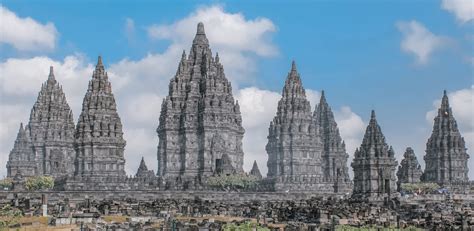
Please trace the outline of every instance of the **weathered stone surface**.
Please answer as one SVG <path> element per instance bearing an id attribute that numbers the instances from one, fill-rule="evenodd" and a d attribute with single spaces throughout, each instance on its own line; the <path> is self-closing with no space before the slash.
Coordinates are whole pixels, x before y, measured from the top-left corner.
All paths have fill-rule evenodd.
<path id="1" fill-rule="evenodd" d="M 423 173 L 423 172 L 415 154 L 412 148 L 408 147 L 404 153 L 404 157 L 399 166 L 398 169 L 397 175 L 399 184 L 404 183 L 417 183 L 421 181 L 421 177 Z"/>
<path id="2" fill-rule="evenodd" d="M 157 131 L 159 138 L 157 157 L 158 157 L 158 175 L 170 181 L 192 181 L 200 182 L 202 177 L 214 175 L 218 163 L 226 154 L 236 172 L 243 172 L 243 158 L 242 141 L 244 130 L 242 126 L 241 115 L 238 103 L 233 98 L 231 85 L 225 76 L 223 67 L 217 54 L 214 58 L 204 31 L 204 25 L 199 22 L 190 53 L 187 57 L 184 51 L 176 75 L 170 80 L 169 89 L 169 95 L 163 100 L 159 124 Z"/>
<path id="3" fill-rule="evenodd" d="M 122 124 L 116 108 L 116 104 L 109 80 L 100 56 L 96 67 L 84 98 L 82 111 L 77 124 L 75 136 L 76 140 L 75 176 L 110 176 L 121 177 L 125 176 L 124 163 L 125 165 L 124 152 L 124 148 L 126 143 L 123 137 Z"/>
<path id="4" fill-rule="evenodd" d="M 393 197 L 396 193 L 397 188 L 395 171 L 398 164 L 394 156 L 393 148 L 388 146 L 383 135 L 380 127 L 377 122 L 374 111 L 372 111 L 370 121 L 365 133 L 361 146 L 355 152 L 354 159 L 351 165 L 354 171 L 354 180 L 353 197 L 358 198 L 368 198 L 368 200 L 386 197 Z"/>
<path id="5" fill-rule="evenodd" d="M 322 91 L 320 102 L 316 107 L 314 113 L 315 120 L 321 136 L 322 146 L 323 146 L 321 158 L 322 164 L 322 172 L 325 180 L 334 182 L 335 186 L 335 191 L 347 192 L 351 192 L 351 182 L 348 171 L 347 160 L 349 156 L 346 152 L 345 144 L 341 137 L 331 108 L 327 102 L 324 91 Z"/>
<path id="6" fill-rule="evenodd" d="M 154 178 L 155 176 L 155 174 L 153 170 L 148 170 L 148 168 L 145 162 L 143 156 L 142 158 L 139 167 L 136 174 L 135 173 L 135 177 L 140 178 Z"/>
<path id="7" fill-rule="evenodd" d="M 260 171 L 256 161 L 254 161 L 252 168 L 250 172 L 251 177 L 252 176 L 254 176 L 258 179 L 262 179 L 262 175 Z"/>
<path id="8" fill-rule="evenodd" d="M 22 123 L 21 124 L 13 148 L 9 155 L 9 159 L 7 163 L 7 177 L 23 176 L 27 177 L 28 176 L 32 176 L 36 175 L 37 166 L 36 165 L 35 154 L 33 150 L 31 139 L 25 130 Z"/>
<path id="9" fill-rule="evenodd" d="M 468 181 L 468 160 L 469 156 L 466 150 L 464 138 L 461 135 L 451 109 L 446 91 L 444 91 L 441 106 L 438 110 L 438 113 L 434 120 L 433 130 L 431 136 L 428 140 L 426 147 L 426 154 L 424 158 L 426 164 L 423 177 L 424 181 L 442 184 L 451 183 L 461 181 Z"/>
<path id="10" fill-rule="evenodd" d="M 274 179 L 278 182 L 285 182 L 280 189 L 297 189 L 291 184 L 303 184 L 303 182 L 318 182 L 322 181 L 321 162 L 322 145 L 319 133 L 314 117 L 312 116 L 310 103 L 307 99 L 300 77 L 297 71 L 295 62 L 293 62 L 291 70 L 288 75 L 282 93 L 282 99 L 279 101 L 276 115 L 270 125 L 267 145 L 266 149 L 268 156 L 268 172 L 267 176 Z"/>
<path id="11" fill-rule="evenodd" d="M 50 175 L 55 177 L 73 174 L 74 168 L 73 164 L 75 155 L 74 148 L 74 125 L 72 112 L 66 100 L 64 92 L 54 76 L 53 67 L 50 67 L 50 72 L 47 81 L 43 84 L 30 114 L 29 123 L 24 129 L 21 139 L 23 139 L 21 147 L 18 147 L 14 153 L 20 154 L 24 157 L 28 156 L 35 165 L 33 174 L 31 163 L 25 164 L 25 169 L 20 169 L 25 176 L 32 175 Z M 19 165 L 11 162 L 8 168 Z"/>

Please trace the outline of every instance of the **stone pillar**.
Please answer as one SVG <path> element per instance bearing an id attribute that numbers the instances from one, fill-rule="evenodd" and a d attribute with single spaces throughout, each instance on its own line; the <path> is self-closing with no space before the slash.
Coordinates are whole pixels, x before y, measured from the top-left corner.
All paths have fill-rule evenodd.
<path id="1" fill-rule="evenodd" d="M 47 196 L 46 194 L 42 194 L 42 216 L 48 216 L 47 207 Z"/>

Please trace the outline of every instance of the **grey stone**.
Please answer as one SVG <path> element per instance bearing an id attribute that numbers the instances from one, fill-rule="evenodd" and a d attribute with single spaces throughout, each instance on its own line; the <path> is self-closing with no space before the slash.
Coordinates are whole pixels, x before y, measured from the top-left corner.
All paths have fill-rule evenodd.
<path id="1" fill-rule="evenodd" d="M 395 171 L 398 164 L 395 158 L 393 148 L 388 146 L 382 133 L 380 126 L 378 125 L 374 111 L 372 111 L 370 121 L 366 131 L 360 148 L 356 149 L 353 161 L 351 165 L 354 171 L 354 179 L 353 198 L 363 198 L 371 200 L 377 200 L 381 198 L 397 196 L 396 189 L 397 188 Z"/>
<path id="2" fill-rule="evenodd" d="M 36 175 L 36 170 L 37 168 L 31 140 L 29 136 L 25 130 L 22 123 L 21 124 L 13 148 L 9 155 L 9 159 L 7 163 L 7 177 L 15 177 L 17 178 L 25 176 L 32 176 Z"/>
<path id="3" fill-rule="evenodd" d="M 426 146 L 426 154 L 424 158 L 426 164 L 424 173 L 423 180 L 427 182 L 434 182 L 440 184 L 446 184 L 462 181 L 468 181 L 468 162 L 469 156 L 466 150 L 464 138 L 461 135 L 451 109 L 446 91 L 444 91 L 441 106 L 438 110 L 438 113 L 434 120 L 433 130 L 431 136 L 428 140 Z"/>
<path id="4" fill-rule="evenodd" d="M 415 154 L 412 148 L 408 147 L 404 153 L 404 157 L 399 166 L 398 169 L 397 175 L 399 184 L 404 183 L 418 183 L 421 181 L 421 177 L 423 173 L 423 172 Z"/>
<path id="5" fill-rule="evenodd" d="M 236 172 L 243 172 L 243 159 L 242 140 L 244 132 L 239 105 L 233 98 L 231 85 L 225 76 L 223 67 L 219 60 L 218 53 L 214 58 L 209 47 L 209 42 L 205 34 L 203 23 L 198 23 L 197 32 L 188 56 L 183 52 L 176 74 L 170 81 L 169 88 L 169 95 L 163 100 L 157 133 L 159 138 L 157 157 L 158 157 L 158 170 L 157 174 L 167 181 L 200 182 L 202 178 L 215 174 L 218 160 L 228 157 L 232 166 Z"/>

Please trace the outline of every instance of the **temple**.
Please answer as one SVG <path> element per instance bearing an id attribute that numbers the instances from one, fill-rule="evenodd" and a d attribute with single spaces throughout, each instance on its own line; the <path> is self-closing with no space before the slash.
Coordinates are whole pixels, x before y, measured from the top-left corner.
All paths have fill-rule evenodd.
<path id="1" fill-rule="evenodd" d="M 463 182 L 468 181 L 468 162 L 469 156 L 466 149 L 464 139 L 461 135 L 451 109 L 446 91 L 444 91 L 440 108 L 438 109 L 438 113 L 434 120 L 433 130 L 431 135 L 426 144 L 426 154 L 424 158 L 426 164 L 423 179 L 424 181 L 437 183 L 442 185 L 457 182 Z"/>
<path id="2" fill-rule="evenodd" d="M 175 76 L 170 80 L 169 89 L 169 95 L 163 100 L 157 133 L 159 138 L 157 157 L 158 157 L 158 175 L 169 182 L 180 182 L 187 187 L 192 187 L 205 181 L 206 177 L 216 174 L 234 172 L 243 172 L 243 159 L 242 140 L 244 133 L 239 105 L 233 98 L 231 85 L 225 76 L 223 67 L 219 60 L 218 54 L 213 56 L 205 33 L 203 23 L 198 23 L 197 30 L 189 55 L 183 54 Z"/>
<path id="3" fill-rule="evenodd" d="M 418 183 L 421 181 L 421 177 L 423 173 L 423 172 L 415 154 L 412 148 L 408 146 L 403 156 L 403 160 L 401 162 L 397 172 L 398 183 L 399 185 L 403 183 Z"/>
<path id="4" fill-rule="evenodd" d="M 383 198 L 390 198 L 396 196 L 397 187 L 396 180 L 396 168 L 398 164 L 395 158 L 395 154 L 392 147 L 387 145 L 384 135 L 382 133 L 380 126 L 378 125 L 374 111 L 372 111 L 370 121 L 365 133 L 361 146 L 355 152 L 353 161 L 351 165 L 354 171 L 354 185 L 352 197 L 356 198 L 363 198 L 371 201 L 380 200 Z"/>

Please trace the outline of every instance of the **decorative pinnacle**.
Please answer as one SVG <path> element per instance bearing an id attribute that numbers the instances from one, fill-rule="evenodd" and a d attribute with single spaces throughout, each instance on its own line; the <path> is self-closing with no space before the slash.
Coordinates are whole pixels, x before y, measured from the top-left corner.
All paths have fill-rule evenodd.
<path id="1" fill-rule="evenodd" d="M 103 65 L 102 60 L 102 58 L 99 54 L 98 59 L 97 66 L 102 66 Z"/>
<path id="2" fill-rule="evenodd" d="M 197 26 L 197 31 L 196 35 L 205 35 L 204 24 L 201 22 L 199 22 Z"/>
<path id="3" fill-rule="evenodd" d="M 445 112 L 446 115 L 447 113 L 448 108 L 449 110 L 449 102 L 446 90 L 445 89 L 443 95 L 442 100 L 441 107 Z"/>
<path id="4" fill-rule="evenodd" d="M 292 72 L 295 71 L 296 73 L 297 70 L 295 61 L 293 59 L 292 64 L 291 70 Z"/>
<path id="5" fill-rule="evenodd" d="M 322 90 L 320 100 L 320 104 L 326 103 L 325 93 L 324 90 Z"/>
<path id="6" fill-rule="evenodd" d="M 376 118 L 375 112 L 373 109 L 371 112 L 371 120 L 375 120 Z"/>
<path id="7" fill-rule="evenodd" d="M 53 66 L 50 66 L 50 70 L 48 78 L 50 79 L 54 79 L 54 71 Z"/>

